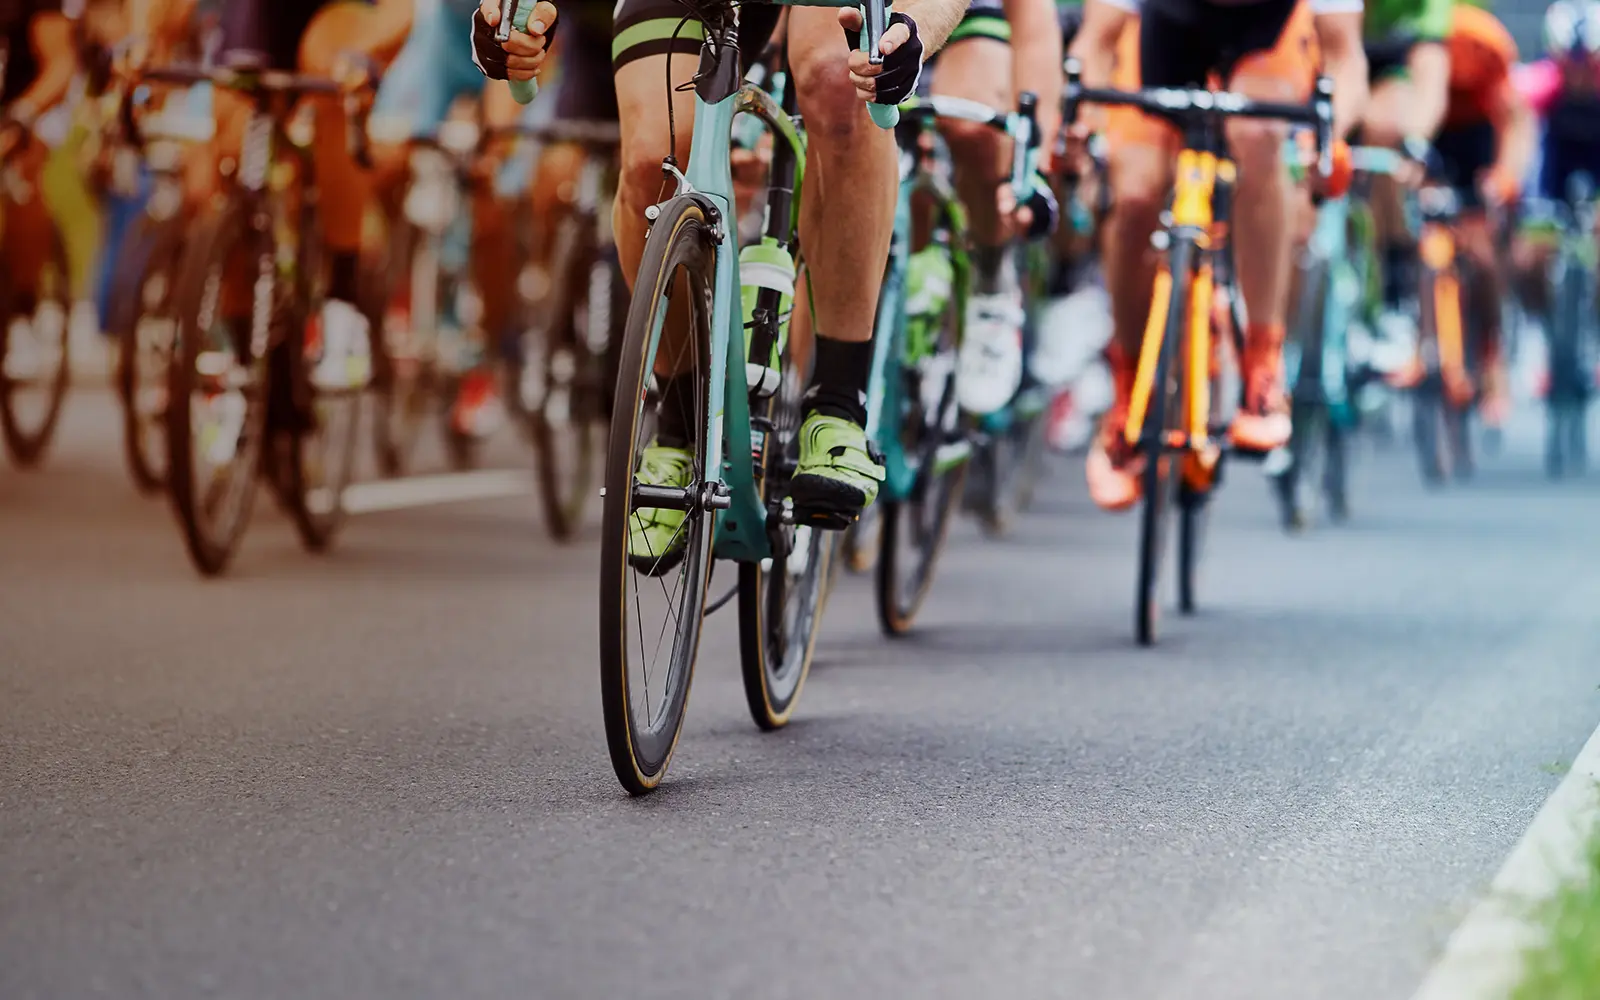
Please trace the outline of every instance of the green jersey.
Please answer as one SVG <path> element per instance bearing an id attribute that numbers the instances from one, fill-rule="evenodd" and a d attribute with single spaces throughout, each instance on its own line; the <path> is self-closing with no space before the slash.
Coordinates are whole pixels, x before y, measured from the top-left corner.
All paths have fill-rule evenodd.
<path id="1" fill-rule="evenodd" d="M 1452 20 L 1453 0 L 1365 0 L 1363 35 L 1369 39 L 1379 39 L 1400 35 L 1410 36 L 1423 41 L 1444 41 L 1450 34 Z"/>

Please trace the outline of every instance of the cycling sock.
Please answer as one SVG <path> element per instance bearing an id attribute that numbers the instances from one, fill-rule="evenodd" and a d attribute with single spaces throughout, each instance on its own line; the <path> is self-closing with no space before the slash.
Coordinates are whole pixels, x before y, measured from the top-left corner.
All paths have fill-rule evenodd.
<path id="1" fill-rule="evenodd" d="M 692 437 L 691 424 L 697 412 L 698 377 L 696 372 L 691 371 L 660 379 L 661 394 L 658 409 L 657 443 L 665 447 L 688 448 Z"/>
<path id="2" fill-rule="evenodd" d="M 356 303 L 358 279 L 358 254 L 353 252 L 335 251 L 331 253 L 330 272 L 329 297 L 352 304 Z"/>
<path id="3" fill-rule="evenodd" d="M 1004 247 L 974 246 L 969 254 L 972 265 L 974 293 L 982 295 L 998 294 L 1003 291 L 1004 266 L 1008 248 Z"/>
<path id="4" fill-rule="evenodd" d="M 865 401 L 873 354 L 873 341 L 847 342 L 819 335 L 815 339 L 815 364 L 811 382 L 805 397 L 805 411 L 846 419 L 864 427 L 867 419 Z"/>

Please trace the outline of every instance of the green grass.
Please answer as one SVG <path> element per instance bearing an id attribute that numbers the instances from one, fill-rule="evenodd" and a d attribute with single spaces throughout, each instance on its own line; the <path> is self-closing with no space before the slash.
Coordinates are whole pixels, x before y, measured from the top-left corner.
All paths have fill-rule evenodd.
<path id="1" fill-rule="evenodd" d="M 1536 910 L 1535 919 L 1549 936 L 1525 955 L 1524 978 L 1510 1000 L 1593 1000 L 1600 997 L 1600 828 L 1591 834 L 1580 874 Z"/>

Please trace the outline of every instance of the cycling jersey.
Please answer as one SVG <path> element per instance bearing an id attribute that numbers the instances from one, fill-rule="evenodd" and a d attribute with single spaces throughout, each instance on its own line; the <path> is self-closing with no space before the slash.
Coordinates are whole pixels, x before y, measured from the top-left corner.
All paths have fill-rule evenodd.
<path id="1" fill-rule="evenodd" d="M 0 90 L 0 103 L 8 103 L 25 92 L 38 76 L 40 66 L 30 38 L 30 29 L 36 15 L 48 13 L 62 13 L 62 0 L 13 0 L 0 4 L 0 24 L 4 28 L 6 52 L 4 58 L 4 78 Z"/>
<path id="2" fill-rule="evenodd" d="M 1512 67 L 1518 62 L 1516 46 L 1508 31 L 1493 15 L 1477 7 L 1459 5 L 1454 12 L 1452 30 L 1448 40 L 1451 68 L 1449 83 L 1449 98 L 1445 127 L 1466 125 L 1487 120 L 1490 109 L 1498 93 L 1510 84 Z"/>
<path id="3" fill-rule="evenodd" d="M 472 61 L 471 42 L 472 15 L 478 8 L 477 0 L 418 0 L 410 34 L 381 81 L 371 114 L 376 128 L 383 130 L 390 128 L 414 138 L 433 136 L 444 121 L 452 104 L 460 98 L 480 95 L 486 82 Z M 529 121 L 543 102 L 536 101 L 524 112 L 523 121 Z"/>
<path id="4" fill-rule="evenodd" d="M 1444 41 L 1452 31 L 1452 0 L 1367 0 L 1363 18 L 1363 34 L 1370 40 L 1402 36 L 1415 41 Z"/>
<path id="5" fill-rule="evenodd" d="M 1565 199 L 1568 180 L 1576 173 L 1583 172 L 1600 180 L 1600 92 L 1583 92 L 1568 86 L 1558 65 L 1549 59 L 1520 68 L 1513 76 L 1514 83 L 1541 120 L 1541 138 L 1534 188 L 1539 197 L 1551 200 Z"/>

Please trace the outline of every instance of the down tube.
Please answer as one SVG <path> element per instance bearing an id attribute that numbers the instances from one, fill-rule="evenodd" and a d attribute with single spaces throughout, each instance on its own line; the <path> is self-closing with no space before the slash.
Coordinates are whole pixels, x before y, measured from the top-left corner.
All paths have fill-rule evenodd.
<path id="1" fill-rule="evenodd" d="M 875 442 L 884 457 L 888 499 L 903 499 L 910 491 L 912 474 L 905 460 L 900 434 L 902 379 L 889 376 L 892 370 L 897 377 L 904 330 L 904 290 L 909 257 L 911 176 L 905 176 L 900 184 L 890 251 L 876 312 L 873 359 L 868 388 L 869 411 L 866 431 L 869 439 Z"/>

